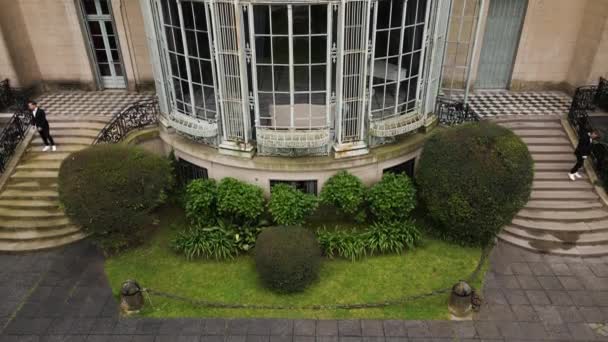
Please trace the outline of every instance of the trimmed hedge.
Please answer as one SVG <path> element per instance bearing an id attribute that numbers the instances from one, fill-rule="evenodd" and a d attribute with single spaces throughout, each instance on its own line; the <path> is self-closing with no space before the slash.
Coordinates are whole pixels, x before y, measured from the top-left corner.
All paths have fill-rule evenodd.
<path id="1" fill-rule="evenodd" d="M 442 237 L 464 244 L 481 245 L 489 243 L 503 226 L 511 221 L 513 217 L 525 204 L 529 197 L 533 175 L 533 161 L 525 144 L 510 130 L 488 122 L 464 125 L 439 132 L 431 137 L 426 143 L 420 158 L 416 177 L 420 196 L 426 206 L 430 218 L 435 221 Z"/>
<path id="2" fill-rule="evenodd" d="M 316 196 L 309 194 L 307 194 L 287 184 L 278 184 L 272 187 L 271 198 L 268 204 L 269 210 L 275 222 L 280 225 L 299 225 L 303 224 L 307 217 L 311 215 L 318 206 L 318 201 Z"/>
<path id="3" fill-rule="evenodd" d="M 340 171 L 328 179 L 321 190 L 320 199 L 323 204 L 332 205 L 343 213 L 349 215 L 358 215 L 365 201 L 365 195 L 366 189 L 365 187 L 359 178 L 345 171 Z"/>
<path id="4" fill-rule="evenodd" d="M 202 227 L 211 225 L 215 222 L 217 206 L 217 196 L 218 188 L 214 179 L 194 179 L 186 186 L 185 201 L 185 210 L 186 216 L 191 224 L 195 226 Z"/>
<path id="5" fill-rule="evenodd" d="M 164 201 L 166 192 L 174 182 L 169 161 L 139 148 L 120 145 L 103 145 L 92 146 L 83 150 L 73 153 L 62 162 L 59 174 L 59 198 L 71 220 L 92 236 L 92 240 L 107 253 L 117 252 L 131 245 L 141 242 L 146 234 L 145 228 L 151 223 L 150 211 Z"/>
<path id="6" fill-rule="evenodd" d="M 408 176 L 403 174 L 385 173 L 380 181 L 370 188 L 367 195 L 369 206 L 371 212 L 378 221 L 384 222 L 388 222 L 404 220 L 408 218 L 410 213 L 414 208 L 416 204 L 416 191 L 412 182 Z"/>
<path id="7" fill-rule="evenodd" d="M 256 241 L 255 258 L 256 268 L 264 285 L 274 291 L 281 293 L 291 293 L 303 290 L 317 279 L 321 263 L 321 252 L 314 234 L 303 227 L 271 227 L 263 230 Z"/>
<path id="8" fill-rule="evenodd" d="M 233 178 L 228 177 L 223 179 L 219 182 L 217 194 L 217 208 L 220 215 L 228 219 L 233 223 L 242 226 L 255 225 L 264 212 L 265 202 L 262 189 L 260 187 L 243 182 Z"/>

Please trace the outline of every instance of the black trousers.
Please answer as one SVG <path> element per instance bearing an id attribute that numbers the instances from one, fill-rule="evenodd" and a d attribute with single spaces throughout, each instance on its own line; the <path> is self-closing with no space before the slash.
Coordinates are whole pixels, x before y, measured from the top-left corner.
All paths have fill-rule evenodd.
<path id="1" fill-rule="evenodd" d="M 577 160 L 576 164 L 574 166 L 570 171 L 571 174 L 577 173 L 579 169 L 583 166 L 584 162 L 583 156 L 581 154 L 577 153 L 575 153 Z"/>
<path id="2" fill-rule="evenodd" d="M 50 136 L 50 131 L 49 127 L 43 127 L 40 131 L 39 129 L 39 133 L 43 141 L 45 146 L 54 145 L 55 145 L 54 141 L 51 135 Z"/>

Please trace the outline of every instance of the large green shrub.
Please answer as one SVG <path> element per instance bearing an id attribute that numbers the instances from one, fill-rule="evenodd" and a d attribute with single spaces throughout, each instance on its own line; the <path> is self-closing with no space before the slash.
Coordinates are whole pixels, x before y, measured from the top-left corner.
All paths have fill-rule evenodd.
<path id="1" fill-rule="evenodd" d="M 466 244 L 485 244 L 492 240 L 502 226 L 509 223 L 518 210 L 522 208 L 529 197 L 533 174 L 533 161 L 525 144 L 510 130 L 488 122 L 464 125 L 439 132 L 431 137 L 426 143 L 420 159 L 417 174 L 418 189 L 429 215 L 439 228 L 441 235 L 445 238 Z"/>
<path id="2" fill-rule="evenodd" d="M 416 192 L 413 183 L 407 175 L 401 174 L 387 173 L 383 175 L 382 180 L 374 185 L 368 192 L 367 197 L 369 204 L 370 211 L 378 221 L 389 222 L 407 219 L 410 212 L 414 209 L 416 202 Z"/>
<path id="3" fill-rule="evenodd" d="M 275 222 L 280 225 L 298 225 L 303 224 L 306 218 L 314 212 L 318 205 L 317 197 L 313 195 L 305 193 L 287 184 L 276 184 L 272 189 L 271 198 L 268 205 L 269 210 Z"/>
<path id="4" fill-rule="evenodd" d="M 289 293 L 302 291 L 317 278 L 320 267 L 320 248 L 313 233 L 301 227 L 272 227 L 266 229 L 259 235 L 256 243 L 255 256 L 256 268 L 264 285 L 273 290 L 282 293 Z"/>
<path id="5" fill-rule="evenodd" d="M 328 179 L 324 185 L 320 194 L 320 199 L 323 204 L 331 205 L 348 215 L 356 215 L 360 211 L 365 200 L 365 187 L 359 178 L 345 171 L 341 171 Z"/>
<path id="6" fill-rule="evenodd" d="M 367 255 L 367 249 L 365 237 L 361 232 L 357 232 L 353 230 L 343 230 L 339 229 L 331 230 L 322 229 L 317 232 L 317 238 L 323 252 L 327 257 L 332 258 L 340 257 L 354 261 L 362 258 Z"/>
<path id="7" fill-rule="evenodd" d="M 214 179 L 197 179 L 190 182 L 186 187 L 185 200 L 185 210 L 186 216 L 192 225 L 202 227 L 212 225 L 216 218 L 217 202 L 217 185 Z"/>
<path id="8" fill-rule="evenodd" d="M 254 185 L 248 184 L 229 177 L 221 180 L 218 186 L 217 205 L 218 213 L 227 219 L 238 225 L 255 225 L 264 211 L 265 202 L 262 189 Z"/>
<path id="9" fill-rule="evenodd" d="M 80 226 L 91 235 L 92 240 L 108 253 L 115 252 L 141 241 L 146 234 L 145 230 L 151 222 L 150 212 L 165 199 L 167 190 L 171 187 L 173 180 L 169 161 L 139 148 L 106 144 L 93 146 L 71 154 L 62 163 L 59 173 L 59 196 L 67 214 L 74 223 Z"/>

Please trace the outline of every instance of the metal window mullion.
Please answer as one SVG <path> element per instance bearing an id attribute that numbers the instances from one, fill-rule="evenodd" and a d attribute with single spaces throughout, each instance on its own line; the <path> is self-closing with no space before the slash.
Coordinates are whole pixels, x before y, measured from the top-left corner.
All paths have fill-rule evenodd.
<path id="1" fill-rule="evenodd" d="M 418 7 L 420 4 L 420 0 L 416 0 L 416 4 L 414 20 L 414 24 L 412 25 L 413 31 L 413 38 L 411 44 L 411 51 L 409 52 L 410 56 L 410 64 L 408 68 L 409 70 L 408 81 L 406 95 L 406 109 L 407 111 L 409 101 L 410 103 L 409 95 L 411 84 L 412 73 L 411 71 L 413 63 L 416 37 L 417 28 L 418 24 Z M 417 83 L 419 87 L 420 75 L 420 68 L 417 75 Z M 419 58 L 419 66 L 423 65 L 423 60 Z M 428 5 L 428 0 L 427 3 Z M 415 103 L 416 106 L 416 101 Z"/>
<path id="2" fill-rule="evenodd" d="M 432 86 L 434 79 L 434 74 L 437 70 L 434 69 L 435 63 L 437 56 L 437 52 L 439 40 L 439 22 L 441 18 L 441 9 L 442 7 L 439 1 L 435 1 L 436 9 L 434 14 L 433 31 L 433 35 L 431 47 L 431 54 L 429 60 L 429 74 L 427 78 L 426 91 L 425 89 L 426 98 L 428 99 L 429 96 L 437 96 L 437 94 L 431 94 Z M 424 107 L 424 114 L 426 119 L 428 109 L 426 108 L 428 100 L 425 100 Z"/>
<path id="3" fill-rule="evenodd" d="M 312 80 L 311 82 L 312 76 L 312 64 L 311 41 L 311 10 L 310 5 L 307 5 L 307 9 L 308 15 L 307 14 L 308 26 L 308 63 L 307 67 L 308 73 L 308 118 L 309 124 L 308 129 L 310 129 L 312 125 Z"/>
<path id="4" fill-rule="evenodd" d="M 338 140 L 338 144 L 342 144 L 342 121 L 343 93 L 343 70 L 344 48 L 344 18 L 345 0 L 341 0 L 339 9 L 337 30 L 338 30 L 337 44 L 338 48 L 337 64 L 336 73 L 337 71 L 336 80 L 336 94 L 337 98 L 336 121 L 336 135 Z"/>
<path id="5" fill-rule="evenodd" d="M 293 45 L 293 9 L 292 5 L 287 5 L 288 23 L 288 39 L 289 61 L 289 68 L 288 66 L 289 74 L 289 83 L 290 105 L 290 128 L 295 128 L 294 107 L 294 93 L 295 89 L 294 82 L 294 68 Z"/>
<path id="6" fill-rule="evenodd" d="M 454 87 L 454 78 L 456 70 L 456 67 L 458 59 L 458 50 L 459 52 L 461 38 L 463 22 L 465 15 L 466 11 L 467 3 L 468 0 L 464 0 L 463 3 L 458 32 L 455 53 L 454 62 L 454 66 L 452 70 L 452 76 L 450 82 L 450 95 L 453 91 Z"/>
<path id="7" fill-rule="evenodd" d="M 225 86 L 224 82 L 225 80 L 225 69 L 223 65 L 223 57 L 220 57 L 219 44 L 221 44 L 221 35 L 218 34 L 218 27 L 221 20 L 219 16 L 220 5 L 213 0 L 211 0 L 210 5 L 215 19 L 212 23 L 212 27 L 215 44 L 213 44 L 215 48 L 216 59 L 218 74 L 217 80 L 218 82 L 218 87 L 216 93 L 220 99 L 218 104 L 221 111 L 220 115 L 222 123 L 222 132 L 224 140 L 228 140 L 227 124 L 229 120 L 227 111 L 224 105 L 226 96 L 224 92 Z"/>
<path id="8" fill-rule="evenodd" d="M 193 26 L 192 31 L 194 35 L 196 47 L 196 56 L 194 57 L 199 66 L 199 76 L 201 81 L 201 85 L 200 83 L 202 94 L 201 92 L 202 106 L 204 115 L 204 119 L 207 120 L 207 109 L 206 102 L 204 94 L 204 87 L 205 81 L 203 77 L 202 69 L 201 60 L 203 60 L 200 55 L 200 48 L 198 44 L 198 35 L 200 31 L 196 29 L 197 25 L 196 17 L 194 13 L 194 9 L 191 2 L 189 7 L 193 17 Z M 196 103 L 193 109 L 193 113 L 195 117 L 198 117 L 196 107 Z M 193 99 L 195 94 L 192 94 Z"/>
<path id="9" fill-rule="evenodd" d="M 273 27 L 272 16 L 271 5 L 267 5 L 269 18 L 269 36 L 270 44 L 271 62 L 270 60 L 271 68 L 271 86 L 272 92 L 271 90 L 272 98 L 272 111 L 271 116 L 273 124 L 273 128 L 276 128 L 277 119 L 276 118 L 276 93 L 274 72 L 275 68 L 274 58 L 273 35 Z"/>
<path id="10" fill-rule="evenodd" d="M 182 0 L 177 0 L 177 4 L 179 21 L 181 34 L 183 42 L 181 43 L 183 44 L 186 69 L 188 80 L 187 78 L 190 95 L 190 101 L 192 108 L 191 114 L 196 117 L 196 110 L 194 96 L 194 87 L 193 87 L 191 71 L 190 66 L 190 61 L 188 45 L 186 37 L 185 29 L 185 25 L 183 20 Z"/>
<path id="11" fill-rule="evenodd" d="M 427 1 L 426 5 L 424 23 L 422 37 L 422 48 L 420 52 L 420 58 L 417 83 L 415 107 L 418 109 L 422 108 L 420 101 L 421 93 L 421 89 L 423 85 L 423 78 L 426 79 L 423 75 L 423 68 L 424 64 L 427 45 L 427 39 L 426 39 L 428 28 L 428 24 L 430 12 L 430 1 Z M 416 28 L 413 29 L 416 31 Z M 409 95 L 409 88 L 408 93 Z"/>
<path id="12" fill-rule="evenodd" d="M 100 25 L 101 32 L 102 38 L 104 42 L 105 47 L 104 48 L 108 61 L 107 63 L 110 69 L 111 75 L 111 77 L 117 77 L 117 76 L 114 69 L 114 63 L 111 55 L 109 41 L 107 33 L 105 26 L 105 22 L 102 21 L 104 20 L 101 20 L 97 21 Z M 96 63 L 101 64 L 99 61 Z"/>
<path id="13" fill-rule="evenodd" d="M 333 31 L 333 25 L 332 21 L 333 17 L 332 10 L 332 4 L 327 4 L 327 33 L 326 44 L 327 48 L 326 55 L 326 124 L 329 128 L 331 124 L 331 115 L 333 114 L 331 110 L 331 98 L 332 76 L 332 60 L 331 51 Z"/>
<path id="14" fill-rule="evenodd" d="M 359 139 L 362 140 L 365 135 L 365 117 L 364 113 L 365 103 L 365 78 L 367 74 L 367 58 L 368 44 L 369 20 L 368 15 L 371 9 L 371 0 L 365 0 L 365 10 L 361 14 L 361 19 L 365 22 L 360 33 L 360 40 L 363 45 L 364 56 L 361 59 L 359 64 L 360 68 L 359 70 L 361 79 L 359 81 L 359 96 L 361 98 L 357 116 L 360 127 Z"/>
<path id="15" fill-rule="evenodd" d="M 398 54 L 398 71 L 396 88 L 395 95 L 395 105 L 393 113 L 396 117 L 398 111 L 399 103 L 399 95 L 401 80 L 401 76 L 403 53 L 403 44 L 405 29 L 405 23 L 407 11 L 408 0 L 403 0 L 403 8 L 401 26 L 399 46 Z M 408 70 L 411 74 L 411 62 L 412 58 L 410 58 L 410 67 Z M 413 25 L 414 35 L 416 30 L 416 25 Z M 409 81 L 408 79 L 408 94 L 409 92 Z M 412 41 L 412 46 L 414 43 Z M 406 98 L 407 100 L 407 93 Z"/>
<path id="16" fill-rule="evenodd" d="M 166 66 L 169 71 L 169 81 L 171 84 L 170 90 L 171 98 L 175 106 L 177 102 L 175 91 L 175 86 L 173 76 L 174 73 L 172 69 L 170 53 L 169 52 L 169 47 L 167 43 L 166 34 L 166 25 L 164 22 L 164 17 L 163 6 L 157 3 L 157 12 L 160 12 L 159 16 L 160 24 L 161 42 L 164 48 L 163 48 L 161 53 L 165 53 L 165 57 L 168 62 Z M 172 112 L 174 108 L 171 108 Z"/>
<path id="17" fill-rule="evenodd" d="M 447 51 L 450 26 L 452 22 L 452 16 L 451 16 L 453 5 L 453 0 L 446 0 L 444 1 L 449 1 L 449 5 L 448 8 L 446 28 L 444 32 L 443 52 L 440 71 L 439 80 L 438 79 L 439 84 L 438 88 L 443 89 L 442 83 L 442 79 L 444 74 L 444 65 L 446 62 L 446 51 Z"/>
<path id="18" fill-rule="evenodd" d="M 252 84 L 253 86 L 254 108 L 255 118 L 255 125 L 258 126 L 260 125 L 260 120 L 258 91 L 257 70 L 256 50 L 255 39 L 255 35 L 254 18 L 253 14 L 254 10 L 252 4 L 248 4 L 248 14 L 249 20 L 248 24 L 249 28 L 249 35 L 251 56 L 250 56 Z"/>
<path id="19" fill-rule="evenodd" d="M 370 122 L 373 118 L 372 109 L 372 101 L 374 89 L 373 84 L 375 61 L 375 57 L 374 59 L 375 54 L 377 21 L 378 7 L 378 1 L 375 1 L 373 7 L 373 14 L 372 35 L 372 45 L 370 61 L 371 61 L 370 65 L 369 80 L 369 94 L 368 113 Z"/>
<path id="20" fill-rule="evenodd" d="M 239 62 L 240 79 L 239 82 L 241 86 L 241 96 L 240 96 L 243 112 L 243 119 L 242 124 L 244 139 L 246 144 L 249 144 L 251 127 L 250 120 L 250 110 L 248 101 L 245 101 L 245 97 L 248 96 L 248 86 L 246 81 L 247 79 L 247 71 L 245 54 L 243 48 L 245 45 L 245 34 L 244 25 L 242 17 L 242 11 L 239 7 L 238 0 L 234 0 L 234 6 L 235 14 L 234 18 L 235 31 L 238 30 L 238 34 L 236 31 L 235 33 L 237 38 L 240 38 L 239 42 L 232 42 L 236 44 L 237 52 L 240 57 Z"/>
<path id="21" fill-rule="evenodd" d="M 211 18 L 209 13 L 209 9 L 210 3 L 204 3 L 206 21 L 207 29 L 207 34 L 209 49 L 209 54 L 211 59 L 209 63 L 212 69 L 212 84 L 214 88 L 215 115 L 215 120 L 220 121 L 217 116 L 219 111 L 218 107 L 219 103 L 218 92 L 217 94 L 218 88 L 216 77 L 216 66 L 213 61 L 214 57 L 214 52 L 212 32 L 212 28 L 210 28 Z M 203 96 L 204 98 L 205 88 L 203 84 Z M 202 67 L 201 72 L 202 74 Z M 215 20 L 212 21 L 215 22 Z"/>
<path id="22" fill-rule="evenodd" d="M 473 44 L 470 50 L 467 68 L 466 80 L 465 85 L 465 90 L 463 102 L 466 104 L 468 99 L 471 71 L 471 67 L 473 59 L 474 54 L 477 46 L 477 42 L 480 32 L 480 18 L 484 8 L 485 0 L 479 0 L 479 6 L 476 6 L 478 10 L 477 14 L 475 18 L 475 23 L 476 27 L 473 39 Z"/>

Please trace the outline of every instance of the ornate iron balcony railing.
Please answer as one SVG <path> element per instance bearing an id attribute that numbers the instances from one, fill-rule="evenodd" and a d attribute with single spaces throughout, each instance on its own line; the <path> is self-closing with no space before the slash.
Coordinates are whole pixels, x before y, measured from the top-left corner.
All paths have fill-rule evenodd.
<path id="1" fill-rule="evenodd" d="M 479 116 L 469 105 L 462 102 L 442 98 L 438 98 L 436 108 L 436 114 L 440 124 L 451 126 L 461 124 L 467 122 L 474 122 L 480 120 Z"/>
<path id="2" fill-rule="evenodd" d="M 159 104 L 157 99 L 138 101 L 131 105 L 112 118 L 100 132 L 96 138 L 93 144 L 106 143 L 115 143 L 119 142 L 130 132 L 137 129 L 141 129 L 150 126 L 156 125 L 158 122 L 158 118 L 160 111 Z"/>
<path id="3" fill-rule="evenodd" d="M 10 159 L 13 155 L 17 147 L 24 139 L 29 128 L 30 128 L 32 119 L 30 111 L 22 110 L 18 110 L 13 115 L 6 126 L 0 131 L 0 174 L 4 173 L 7 165 Z"/>

